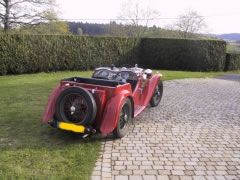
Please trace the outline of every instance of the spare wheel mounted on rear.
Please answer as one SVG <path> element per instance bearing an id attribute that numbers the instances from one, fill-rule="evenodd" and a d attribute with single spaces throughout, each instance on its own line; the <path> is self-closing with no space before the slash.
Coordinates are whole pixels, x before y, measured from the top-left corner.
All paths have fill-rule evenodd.
<path id="1" fill-rule="evenodd" d="M 56 102 L 56 107 L 55 111 L 57 120 L 81 125 L 90 125 L 94 122 L 96 115 L 97 109 L 95 100 L 91 93 L 86 90 L 82 88 L 76 87 L 71 87 L 62 91 Z"/>

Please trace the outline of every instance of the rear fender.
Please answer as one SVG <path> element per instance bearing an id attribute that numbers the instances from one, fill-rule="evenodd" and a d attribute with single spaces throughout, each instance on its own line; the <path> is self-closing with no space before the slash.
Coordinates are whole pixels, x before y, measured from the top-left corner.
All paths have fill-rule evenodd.
<path id="1" fill-rule="evenodd" d="M 64 89 L 64 87 L 63 89 L 60 83 L 59 85 L 54 88 L 50 96 L 49 97 L 48 102 L 45 108 L 42 119 L 42 122 L 46 123 L 50 121 L 50 120 L 54 118 L 53 117 L 55 112 L 55 106 L 57 99 L 60 94 Z"/>
<path id="2" fill-rule="evenodd" d="M 129 96 L 131 100 L 131 92 L 127 90 L 123 90 L 125 91 L 121 91 L 121 93 L 114 96 L 110 99 L 108 101 L 105 107 L 105 110 L 104 110 L 102 122 L 100 128 L 100 132 L 105 135 L 112 132 L 115 128 L 117 126 L 119 114 L 121 110 L 121 108 L 124 102 L 125 98 L 126 98 Z"/>

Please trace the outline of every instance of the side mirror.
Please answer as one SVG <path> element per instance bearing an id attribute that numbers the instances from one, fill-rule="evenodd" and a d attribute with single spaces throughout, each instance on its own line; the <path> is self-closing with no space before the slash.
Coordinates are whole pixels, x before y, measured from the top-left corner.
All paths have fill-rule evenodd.
<path id="1" fill-rule="evenodd" d="M 147 78 L 150 78 L 152 75 L 153 71 L 150 69 L 146 69 L 144 72 L 145 75 L 146 73 Z"/>

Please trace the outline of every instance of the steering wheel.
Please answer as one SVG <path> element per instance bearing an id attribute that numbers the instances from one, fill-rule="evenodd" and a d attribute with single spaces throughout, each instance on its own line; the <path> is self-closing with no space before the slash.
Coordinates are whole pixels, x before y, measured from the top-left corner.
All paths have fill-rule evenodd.
<path id="1" fill-rule="evenodd" d="M 112 80 L 116 80 L 118 78 L 122 71 L 120 71 L 118 72 L 112 76 Z"/>

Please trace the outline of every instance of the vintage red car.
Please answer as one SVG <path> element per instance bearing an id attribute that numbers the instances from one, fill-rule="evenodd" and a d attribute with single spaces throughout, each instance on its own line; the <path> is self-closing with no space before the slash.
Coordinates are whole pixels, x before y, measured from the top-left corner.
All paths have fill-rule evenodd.
<path id="1" fill-rule="evenodd" d="M 92 133 L 99 132 L 105 135 L 112 133 L 118 138 L 123 137 L 127 132 L 129 128 L 129 122 L 146 108 L 149 104 L 153 107 L 158 105 L 161 101 L 163 90 L 163 85 L 161 79 L 162 74 L 153 74 L 152 70 L 148 69 L 145 70 L 136 66 L 134 67 L 130 67 L 126 66 L 117 68 L 113 66 L 109 67 L 102 67 L 95 69 L 92 78 L 73 77 L 61 80 L 59 85 L 55 88 L 49 98 L 43 117 L 43 122 L 49 124 L 54 127 L 87 135 Z"/>

